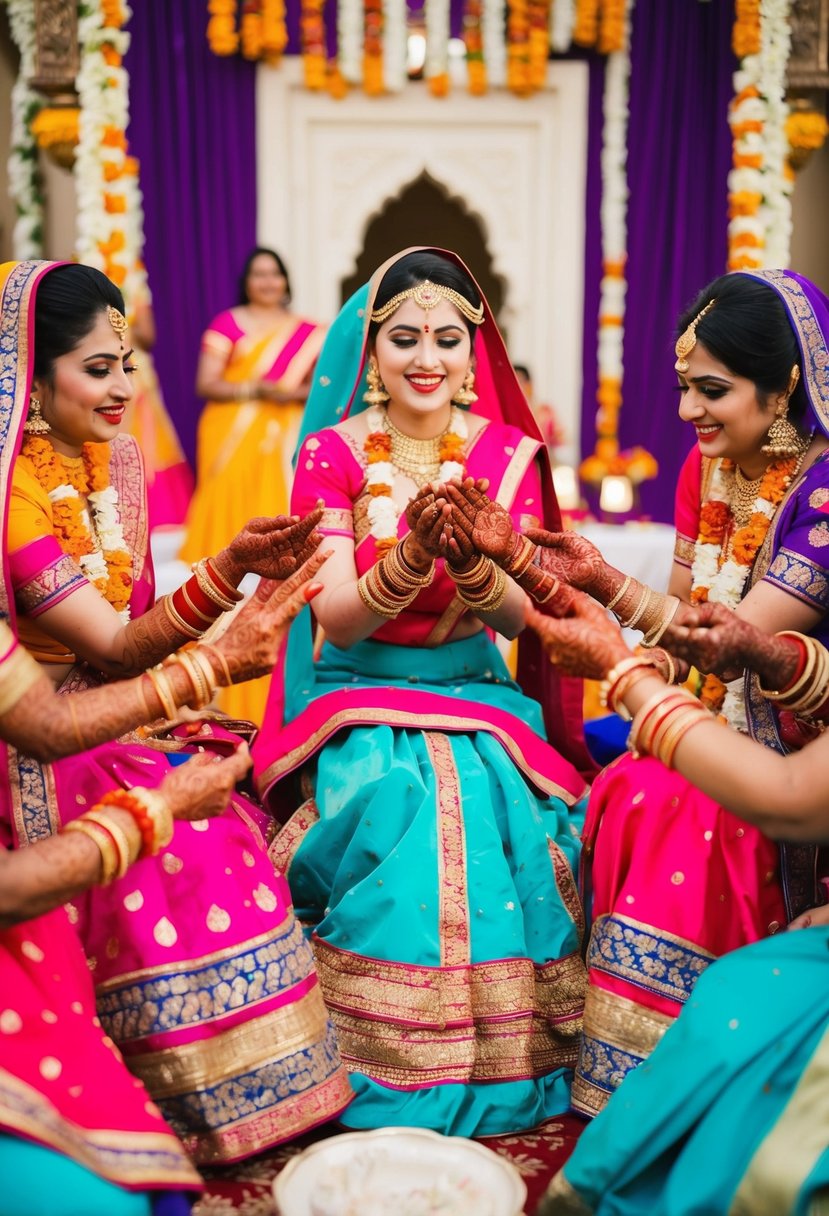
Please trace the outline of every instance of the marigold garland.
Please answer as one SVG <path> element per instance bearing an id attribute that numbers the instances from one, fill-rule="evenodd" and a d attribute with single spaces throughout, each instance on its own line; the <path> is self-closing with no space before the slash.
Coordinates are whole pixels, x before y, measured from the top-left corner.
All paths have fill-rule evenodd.
<path id="1" fill-rule="evenodd" d="M 463 19 L 463 37 L 466 51 L 467 85 L 469 93 L 475 96 L 485 95 L 487 89 L 487 74 L 484 53 L 482 21 L 483 11 L 482 0 L 465 0 Z"/>
<path id="2" fill-rule="evenodd" d="M 302 0 L 300 26 L 303 71 L 305 86 L 312 91 L 319 91 L 325 88 L 327 83 L 327 50 L 324 11 L 325 0 Z"/>
<path id="3" fill-rule="evenodd" d="M 364 0 L 363 9 L 364 28 L 363 33 L 363 89 L 368 96 L 381 96 L 384 91 L 383 66 L 383 15 L 382 0 Z"/>
<path id="4" fill-rule="evenodd" d="M 106 443 L 84 443 L 80 462 L 67 460 L 44 438 L 27 434 L 20 455 L 28 460 L 39 483 L 48 494 L 52 508 L 53 529 L 63 551 L 75 559 L 90 580 L 125 621 L 129 619 L 129 604 L 133 583 L 132 558 L 127 550 L 118 512 L 118 496 L 110 481 L 110 445 Z"/>
<path id="5" fill-rule="evenodd" d="M 237 7 L 236 0 L 208 0 L 208 8 L 209 18 L 206 34 L 210 48 L 217 56 L 228 56 L 236 53 L 239 48 L 239 35 L 236 29 L 236 15 Z"/>

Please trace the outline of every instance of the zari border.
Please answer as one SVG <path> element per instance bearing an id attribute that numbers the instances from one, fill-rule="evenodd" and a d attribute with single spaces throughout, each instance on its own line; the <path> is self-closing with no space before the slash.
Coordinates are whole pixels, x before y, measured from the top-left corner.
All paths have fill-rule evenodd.
<path id="1" fill-rule="evenodd" d="M 515 740 L 503 729 L 484 719 L 440 713 L 392 710 L 383 708 L 383 723 L 393 727 L 421 730 L 428 729 L 459 733 L 485 731 L 499 742 L 521 772 L 545 795 L 557 797 L 568 807 L 574 806 L 584 794 L 584 790 L 574 794 L 530 765 Z M 368 716 L 371 712 L 371 706 L 339 710 L 331 715 L 324 725 L 304 739 L 302 743 L 267 766 L 258 777 L 257 784 L 260 793 L 264 795 L 271 786 L 301 765 L 341 728 L 372 724 Z"/>
<path id="2" fill-rule="evenodd" d="M 307 833 L 320 820 L 319 812 L 314 798 L 309 798 L 300 806 L 277 833 L 268 851 L 269 860 L 277 871 L 287 878 L 295 856 Z"/>
<path id="3" fill-rule="evenodd" d="M 703 971 L 715 960 L 716 956 L 687 940 L 618 914 L 607 914 L 598 918 L 593 926 L 587 956 L 587 967 L 623 980 L 640 989 L 680 1003 L 685 1003 Z"/>
<path id="4" fill-rule="evenodd" d="M 577 930 L 580 949 L 585 935 L 585 916 L 576 881 L 571 867 L 564 852 L 554 839 L 547 837 L 548 851 L 553 871 L 554 881 L 563 905 L 570 916 Z"/>
<path id="5" fill-rule="evenodd" d="M 465 829 L 461 804 L 461 786 L 450 740 L 444 733 L 424 731 L 423 736 L 436 780 L 436 814 L 439 905 L 439 936 L 442 967 L 470 965 L 471 960 L 471 936 L 466 878 L 466 852 Z"/>
<path id="6" fill-rule="evenodd" d="M 9 786 L 16 846 L 21 848 L 57 833 L 61 822 L 57 802 L 57 794 L 52 766 L 38 761 L 21 753 L 9 745 Z"/>
<path id="7" fill-rule="evenodd" d="M 646 1008 L 624 997 L 591 984 L 585 1001 L 584 1032 L 572 1089 L 571 1102 L 575 1110 L 593 1117 L 602 1110 L 611 1095 L 629 1073 L 649 1056 L 675 1018 Z"/>
<path id="8" fill-rule="evenodd" d="M 763 578 L 779 587 L 786 593 L 824 614 L 829 595 L 829 580 L 823 567 L 784 547 L 778 551 Z"/>
<path id="9" fill-rule="evenodd" d="M 0 1069 L 0 1126 L 54 1149 L 103 1177 L 121 1185 L 134 1187 L 151 1184 L 202 1190 L 202 1183 L 175 1136 L 163 1130 L 156 1132 L 138 1132 L 130 1129 L 94 1130 L 83 1128 L 61 1115 L 41 1093 L 4 1069 Z"/>
<path id="10" fill-rule="evenodd" d="M 346 1065 L 397 1088 L 415 1088 L 437 1083 L 505 1080 L 542 1075 L 560 1067 L 575 1066 L 586 982 L 583 960 L 577 953 L 541 966 L 525 959 L 508 959 L 448 968 L 418 966 L 364 957 L 344 951 L 316 938 L 314 945 L 320 984 L 337 1029 L 341 1052 Z"/>
<path id="11" fill-rule="evenodd" d="M 124 533 L 127 549 L 133 556 L 133 573 L 136 583 L 142 578 L 147 561 L 149 546 L 149 526 L 145 476 L 142 454 L 134 436 L 123 434 L 116 437 L 111 443 L 110 466 L 110 478 L 119 495 L 119 515 Z"/>
<path id="12" fill-rule="evenodd" d="M 695 541 L 677 532 L 675 538 L 675 542 L 673 554 L 674 561 L 689 568 L 693 565 L 695 553 Z"/>
<path id="13" fill-rule="evenodd" d="M 810 1210 L 800 1204 L 803 1188 L 821 1157 L 826 1154 L 826 1131 L 829 1119 L 829 1030 L 823 1036 L 788 1101 L 770 1131 L 760 1142 L 735 1192 L 728 1210 L 729 1216 L 775 1216 L 779 1213 Z"/>
<path id="14" fill-rule="evenodd" d="M 563 1171 L 559 1171 L 553 1178 L 539 1203 L 538 1216 L 591 1216 L 594 1209 L 587 1204 L 567 1180 Z"/>

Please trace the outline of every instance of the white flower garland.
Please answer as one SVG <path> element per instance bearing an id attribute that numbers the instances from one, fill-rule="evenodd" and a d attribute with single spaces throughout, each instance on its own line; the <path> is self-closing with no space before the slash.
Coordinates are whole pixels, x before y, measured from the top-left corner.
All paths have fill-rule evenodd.
<path id="1" fill-rule="evenodd" d="M 118 494 L 114 486 L 108 485 L 102 490 L 90 492 L 87 497 L 87 502 L 92 512 L 92 520 L 86 510 L 82 510 L 79 517 L 88 533 L 94 552 L 80 556 L 78 563 L 84 575 L 104 593 L 110 575 L 105 553 L 129 552 L 120 518 Z M 47 493 L 51 503 L 68 498 L 80 498 L 79 492 L 71 485 L 62 483 Z M 130 609 L 128 605 L 117 613 L 125 625 L 130 619 Z"/>
<path id="2" fill-rule="evenodd" d="M 506 86 L 507 76 L 506 5 L 499 0 L 483 0 L 481 20 L 483 54 L 489 86 L 497 88 Z"/>
<path id="3" fill-rule="evenodd" d="M 571 46 L 576 11 L 575 0 L 552 0 L 552 6 L 550 39 L 553 50 L 557 52 L 566 52 Z"/>
<path id="4" fill-rule="evenodd" d="M 400 93 L 408 82 L 407 61 L 407 7 L 406 0 L 383 0 L 383 79 L 386 90 L 392 93 Z"/>
<path id="5" fill-rule="evenodd" d="M 448 71 L 448 47 L 450 35 L 450 0 L 425 0 L 425 18 L 426 40 L 424 67 L 424 76 L 426 80 L 436 76 L 445 75 Z"/>
<path id="6" fill-rule="evenodd" d="M 362 67 L 364 16 L 362 0 L 337 0 L 337 24 L 338 64 L 340 73 L 347 82 L 356 85 L 362 83 Z"/>
<path id="7" fill-rule="evenodd" d="M 612 52 L 607 58 L 603 106 L 604 121 L 601 160 L 602 181 L 601 222 L 602 259 L 605 270 L 600 287 L 599 317 L 618 319 L 616 323 L 600 325 L 598 339 L 598 368 L 600 380 L 611 379 L 622 382 L 625 301 L 627 285 L 623 275 L 606 273 L 608 265 L 624 266 L 627 250 L 627 145 L 629 106 L 631 0 L 626 6 L 624 49 Z"/>
<path id="8" fill-rule="evenodd" d="M 82 63 L 75 83 L 81 109 L 74 173 L 78 211 L 76 253 L 79 260 L 105 271 L 116 266 L 122 269 L 120 286 L 132 301 L 147 293 L 146 276 L 141 260 L 143 244 L 143 221 L 140 192 L 134 165 L 129 165 L 126 153 L 126 130 L 129 122 L 128 75 L 123 66 L 107 63 L 103 50 L 105 43 L 123 57 L 129 45 L 130 36 L 125 29 L 105 25 L 101 0 L 82 0 L 78 28 Z M 105 139 L 108 130 L 121 133 L 120 147 Z M 125 24 L 132 16 L 130 7 L 122 0 L 121 5 Z"/>
<path id="9" fill-rule="evenodd" d="M 6 0 L 12 37 L 20 53 L 19 73 L 12 89 L 11 149 L 8 162 L 9 192 L 17 213 L 12 239 L 13 252 L 16 259 L 38 259 L 43 257 L 44 200 L 38 164 L 37 144 L 31 132 L 32 120 L 45 103 L 43 96 L 31 88 L 28 82 L 33 73 L 36 43 L 33 0 Z"/>
<path id="10" fill-rule="evenodd" d="M 761 0 L 761 42 L 760 61 L 761 87 L 767 107 L 764 172 L 766 225 L 766 267 L 784 268 L 789 264 L 792 227 L 791 209 L 792 179 L 787 170 L 788 143 L 784 129 L 790 110 L 785 98 L 787 65 L 791 49 L 790 0 Z"/>
<path id="11" fill-rule="evenodd" d="M 401 475 L 392 461 L 374 461 L 367 465 L 366 487 L 385 488 L 385 493 L 373 495 L 370 499 L 367 510 L 370 534 L 377 540 L 381 541 L 396 538 L 401 510 L 392 496 L 396 478 Z M 365 413 L 369 434 L 384 432 L 385 407 L 374 405 Z M 449 430 L 465 442 L 468 437 L 468 427 L 465 415 L 458 407 L 452 406 Z M 444 482 L 454 478 L 462 478 L 465 473 L 465 466 L 455 461 L 442 461 L 439 468 L 438 480 Z"/>

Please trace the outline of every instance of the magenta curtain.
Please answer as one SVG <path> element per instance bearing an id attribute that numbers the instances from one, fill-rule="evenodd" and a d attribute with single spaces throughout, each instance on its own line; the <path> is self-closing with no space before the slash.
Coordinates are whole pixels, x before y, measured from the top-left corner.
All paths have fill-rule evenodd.
<path id="1" fill-rule="evenodd" d="M 725 270 L 727 253 L 727 177 L 732 157 L 727 114 L 736 62 L 729 47 L 734 8 L 729 0 L 637 0 L 633 13 L 628 176 L 630 191 L 628 222 L 628 287 L 624 353 L 624 403 L 620 419 L 621 446 L 645 445 L 660 463 L 659 479 L 642 487 L 643 509 L 654 518 L 672 522 L 674 489 L 679 468 L 694 439 L 678 420 L 673 351 L 675 317 L 708 281 Z M 582 427 L 583 452 L 592 450 L 594 439 L 596 373 L 595 348 L 600 267 L 599 216 L 601 185 L 598 157 L 601 144 L 601 73 L 596 69 L 591 78 L 590 147 L 588 172 L 585 304 L 585 370 Z"/>
<path id="2" fill-rule="evenodd" d="M 131 150 L 140 160 L 145 219 L 145 253 L 158 333 L 155 360 L 165 400 L 189 457 L 193 458 L 196 425 L 201 404 L 193 393 L 200 334 L 213 315 L 236 302 L 239 272 L 256 236 L 255 67 L 238 56 L 221 60 L 211 52 L 206 40 L 207 6 L 204 0 L 139 0 L 130 22 L 131 44 L 125 61 L 130 77 L 131 119 L 128 134 Z"/>

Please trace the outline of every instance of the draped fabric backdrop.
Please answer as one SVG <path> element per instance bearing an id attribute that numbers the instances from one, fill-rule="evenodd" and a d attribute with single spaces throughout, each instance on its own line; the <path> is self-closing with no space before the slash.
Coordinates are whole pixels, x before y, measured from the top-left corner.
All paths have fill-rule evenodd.
<path id="1" fill-rule="evenodd" d="M 239 271 L 256 238 L 255 65 L 237 56 L 221 60 L 210 51 L 205 35 L 208 8 L 203 0 L 143 0 L 134 6 L 129 28 L 133 39 L 125 63 L 130 76 L 131 119 L 128 134 L 131 151 L 140 159 L 145 218 L 145 253 L 158 334 L 154 357 L 165 400 L 189 458 L 193 459 L 196 423 L 201 405 L 194 395 L 194 377 L 201 333 L 213 315 L 237 302 Z"/>
<path id="2" fill-rule="evenodd" d="M 670 520 L 676 475 L 693 438 L 678 420 L 672 350 L 674 317 L 705 283 L 726 268 L 727 184 L 732 149 L 727 119 L 735 62 L 730 47 L 733 6 L 728 0 L 636 0 L 633 18 L 629 137 L 628 294 L 620 436 L 623 447 L 644 443 L 660 462 L 660 477 L 642 488 L 643 509 L 657 519 Z M 145 208 L 146 257 L 159 334 L 156 361 L 167 404 L 191 458 L 200 403 L 194 398 L 193 381 L 201 331 L 214 314 L 236 302 L 239 269 L 256 235 L 255 67 L 238 56 L 218 59 L 207 47 L 205 0 L 145 0 L 134 6 L 127 66 L 131 81 L 130 149 L 140 158 Z M 588 170 L 586 206 L 584 364 L 582 450 L 593 450 L 596 405 L 596 336 L 601 266 L 600 226 L 603 60 L 587 52 L 590 69 Z M 289 52 L 298 50 L 300 0 L 287 0 Z M 452 33 L 459 32 L 463 0 L 451 0 Z M 409 0 L 414 13 L 423 0 Z"/>
<path id="3" fill-rule="evenodd" d="M 731 164 L 731 140 L 727 116 L 736 61 L 731 50 L 733 5 L 722 0 L 637 0 L 633 15 L 628 156 L 629 183 L 627 297 L 624 355 L 623 407 L 620 416 L 621 447 L 643 444 L 656 456 L 661 470 L 657 479 L 642 486 L 643 510 L 654 518 L 673 522 L 673 492 L 682 462 L 693 442 L 689 426 L 678 421 L 673 326 L 677 315 L 708 281 L 726 270 L 727 255 L 727 177 Z M 591 78 L 590 144 L 587 207 L 585 307 L 585 387 L 582 417 L 583 452 L 592 450 L 595 435 L 596 343 L 600 257 L 599 211 L 601 184 L 598 155 L 601 139 L 601 90 L 595 73 Z"/>

